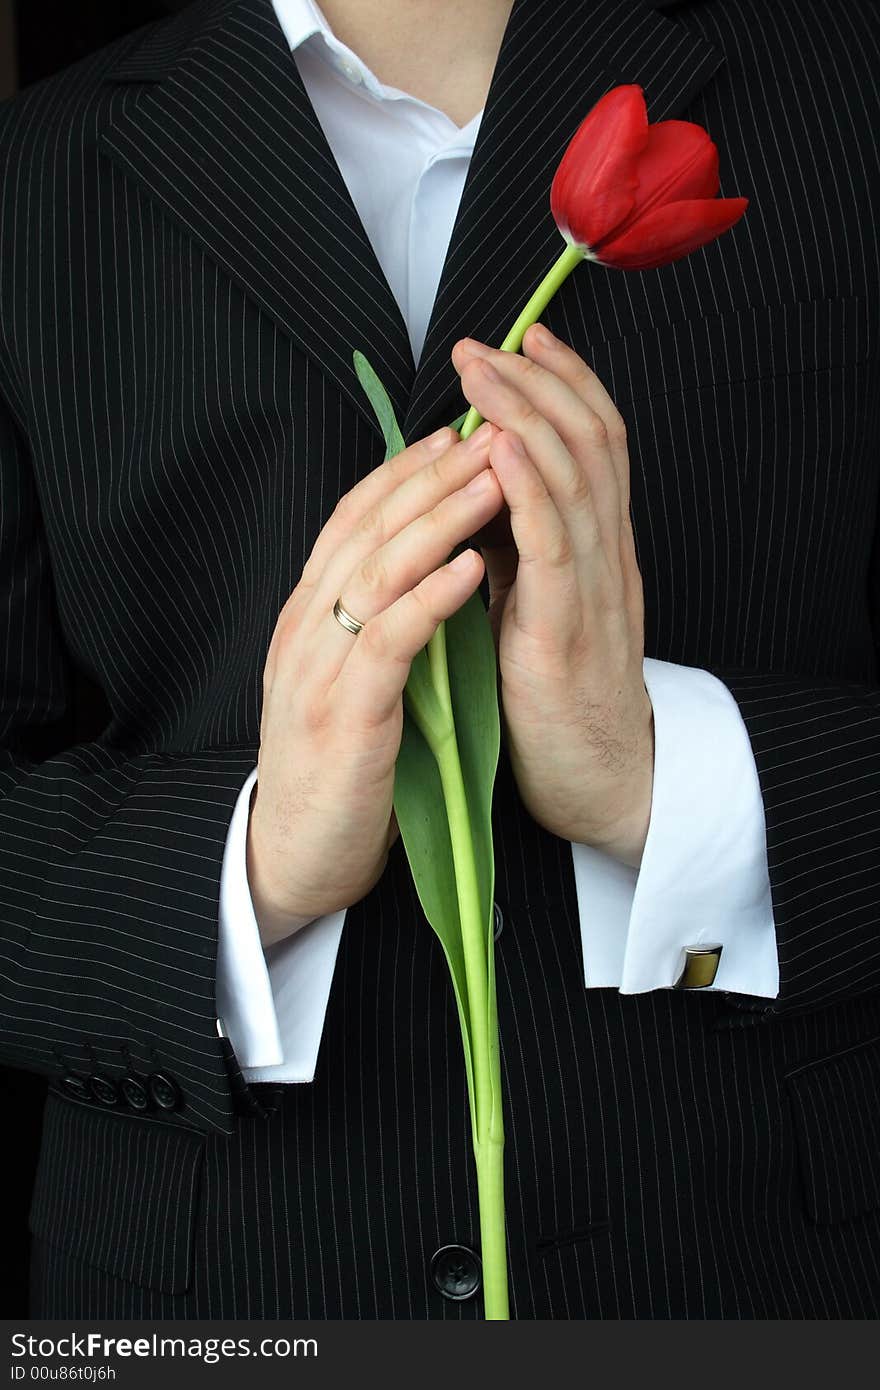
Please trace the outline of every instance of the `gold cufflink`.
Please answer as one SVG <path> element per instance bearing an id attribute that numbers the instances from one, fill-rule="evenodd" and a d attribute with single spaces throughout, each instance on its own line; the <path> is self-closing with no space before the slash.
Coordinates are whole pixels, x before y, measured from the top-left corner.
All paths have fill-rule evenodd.
<path id="1" fill-rule="evenodd" d="M 719 942 L 685 947 L 682 954 L 682 963 L 680 972 L 672 987 L 676 989 L 696 989 L 708 987 L 714 983 L 723 947 Z"/>

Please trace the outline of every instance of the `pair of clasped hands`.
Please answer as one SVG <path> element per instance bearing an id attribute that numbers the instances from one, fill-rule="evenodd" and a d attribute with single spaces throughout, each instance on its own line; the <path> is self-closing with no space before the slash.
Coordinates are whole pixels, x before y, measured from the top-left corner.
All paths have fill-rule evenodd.
<path id="1" fill-rule="evenodd" d="M 571 348 L 535 323 L 525 333 L 520 355 L 463 338 L 451 352 L 465 398 L 485 419 L 465 442 L 449 426 L 405 448 L 345 493 L 319 535 L 297 585 L 279 614 L 265 663 L 257 781 L 251 801 L 247 840 L 248 879 L 264 947 L 280 941 L 314 918 L 349 907 L 377 884 L 399 832 L 393 810 L 394 775 L 403 729 L 403 693 L 412 661 L 434 633 L 478 588 L 486 568 L 508 750 L 520 797 L 535 821 L 556 836 L 602 849 L 634 867 L 639 865 L 649 824 L 653 777 L 653 711 L 643 678 L 643 594 L 629 512 L 629 462 L 624 423 L 598 377 Z M 332 619 L 336 597 L 365 625 L 356 636 Z M 478 546 L 447 563 L 450 553 L 468 538 Z"/>

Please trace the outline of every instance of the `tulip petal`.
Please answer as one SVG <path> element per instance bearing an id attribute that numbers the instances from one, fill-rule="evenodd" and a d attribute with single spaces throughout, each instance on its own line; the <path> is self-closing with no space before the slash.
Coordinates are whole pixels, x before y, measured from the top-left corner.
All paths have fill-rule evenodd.
<path id="1" fill-rule="evenodd" d="M 571 139 L 554 176 L 550 193 L 551 212 L 562 235 L 580 246 L 590 247 L 612 232 L 633 209 L 638 180 L 637 163 L 648 137 L 647 115 L 642 88 L 634 84 L 624 84 L 611 89 L 597 102 L 584 119 Z"/>
<path id="2" fill-rule="evenodd" d="M 649 126 L 647 142 L 637 164 L 638 185 L 632 210 L 622 223 L 615 227 L 611 235 L 616 240 L 656 205 L 695 198 L 715 198 L 719 189 L 718 156 L 717 149 L 705 130 L 694 123 L 675 120 L 669 120 Z M 600 243 L 592 248 L 601 257 L 603 248 Z"/>
<path id="3" fill-rule="evenodd" d="M 691 199 L 656 206 L 637 219 L 620 237 L 612 236 L 595 255 L 599 262 L 612 268 L 641 270 L 655 268 L 682 258 L 721 235 L 738 221 L 746 210 L 749 201 L 745 196 L 725 199 Z"/>
<path id="4" fill-rule="evenodd" d="M 719 190 L 718 155 L 717 148 L 706 131 L 695 123 L 677 120 L 667 120 L 649 126 L 648 138 L 638 164 L 639 184 L 637 198 L 639 204 L 646 207 L 650 204 L 700 198 L 714 198 Z"/>

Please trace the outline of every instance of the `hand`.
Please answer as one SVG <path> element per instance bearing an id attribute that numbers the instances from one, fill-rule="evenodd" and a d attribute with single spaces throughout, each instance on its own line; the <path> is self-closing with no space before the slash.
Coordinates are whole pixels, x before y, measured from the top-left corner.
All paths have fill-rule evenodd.
<path id="1" fill-rule="evenodd" d="M 629 464 L 624 423 L 604 387 L 582 358 L 555 337 L 544 347 L 537 324 L 523 335 L 524 356 L 465 339 L 455 345 L 452 356 L 466 400 L 499 428 L 490 445 L 490 461 L 510 512 L 472 537 L 483 549 L 490 589 L 490 618 L 496 640 L 511 764 L 524 803 L 537 823 L 562 838 L 597 847 L 636 867 L 640 862 L 649 824 L 653 781 L 653 710 L 643 678 L 644 632 L 643 593 L 629 514 Z"/>
<path id="2" fill-rule="evenodd" d="M 247 873 L 263 945 L 274 944 L 318 916 L 347 907 L 364 897 L 380 878 L 399 830 L 393 812 L 394 775 L 403 729 L 403 693 L 412 661 L 442 621 L 452 616 L 476 590 L 484 573 L 482 557 L 473 549 L 447 565 L 448 555 L 503 505 L 499 485 L 488 467 L 488 439 L 494 432 L 489 424 L 462 443 L 450 427 L 441 432 L 439 443 L 419 440 L 369 474 L 341 499 L 316 542 L 299 581 L 279 614 L 265 663 L 257 782 L 248 824 Z M 348 632 L 333 618 L 333 605 L 341 595 L 344 607 L 366 625 L 357 635 Z M 470 493 L 465 486 L 479 480 L 481 489 Z"/>

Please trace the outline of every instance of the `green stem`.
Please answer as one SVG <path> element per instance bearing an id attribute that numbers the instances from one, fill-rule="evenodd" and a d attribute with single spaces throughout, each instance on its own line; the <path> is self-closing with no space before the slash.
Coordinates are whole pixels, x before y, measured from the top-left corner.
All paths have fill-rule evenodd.
<path id="1" fill-rule="evenodd" d="M 527 302 L 500 346 L 500 350 L 516 352 L 520 349 L 526 329 L 540 317 L 550 300 L 568 276 L 585 257 L 584 251 L 567 243 L 565 248 Z M 459 434 L 461 439 L 467 438 L 482 423 L 483 417 L 472 406 L 462 424 Z"/>
<path id="2" fill-rule="evenodd" d="M 441 624 L 430 662 L 437 696 L 454 734 L 434 750 L 442 785 L 454 862 L 471 1031 L 476 1116 L 472 1116 L 478 1186 L 485 1318 L 505 1321 L 509 1316 L 503 1170 L 503 1129 L 501 1107 L 500 1064 L 493 1068 L 489 1037 L 489 979 L 486 949 L 494 949 L 491 925 L 484 920 L 467 797 L 456 738 L 445 646 L 445 624 Z"/>
<path id="3" fill-rule="evenodd" d="M 485 1319 L 492 1321 L 509 1319 L 503 1159 L 504 1142 L 499 1049 L 489 1046 L 489 1019 L 496 1017 L 495 998 L 491 998 L 487 951 L 495 950 L 491 925 L 483 920 L 471 825 L 454 724 L 447 662 L 445 623 L 441 623 L 427 645 L 430 681 L 444 716 L 422 726 L 438 766 L 447 813 L 455 873 L 467 989 L 473 1061 L 475 1115 L 471 1115 L 478 1188 Z M 519 351 L 526 328 L 535 322 L 566 278 L 585 256 L 581 250 L 568 244 L 527 302 L 502 343 L 501 351 Z M 459 429 L 460 439 L 466 439 L 479 425 L 483 418 L 472 406 Z M 494 970 L 490 982 L 494 997 Z"/>
<path id="4" fill-rule="evenodd" d="M 504 1144 L 502 1133 L 501 1139 L 484 1139 L 475 1150 L 477 1176 L 483 1274 L 484 1320 L 509 1320 L 503 1162 Z"/>

